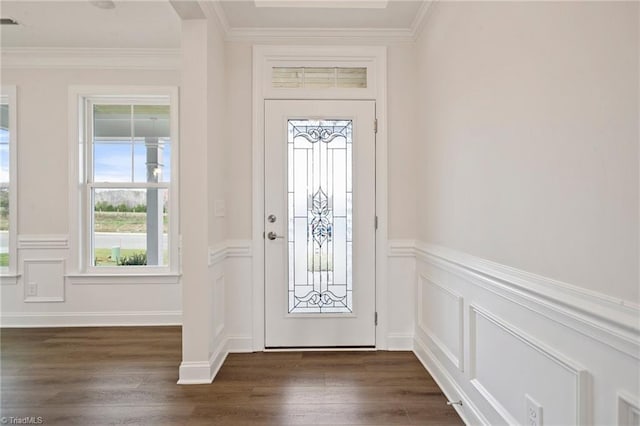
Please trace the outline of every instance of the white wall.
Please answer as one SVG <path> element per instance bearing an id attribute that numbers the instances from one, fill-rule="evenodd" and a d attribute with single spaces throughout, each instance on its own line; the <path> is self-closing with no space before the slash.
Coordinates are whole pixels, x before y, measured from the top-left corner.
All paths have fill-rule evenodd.
<path id="1" fill-rule="evenodd" d="M 432 8 L 427 25 L 416 46 L 419 78 L 416 151 L 418 164 L 417 241 L 392 241 L 390 251 L 400 256 L 415 254 L 415 351 L 451 400 L 463 400 L 458 412 L 471 424 L 530 424 L 527 396 L 542 406 L 542 425 L 590 424 L 601 425 L 636 424 L 640 416 L 640 360 L 638 248 L 638 186 L 639 3 L 587 2 L 438 2 Z"/>
<path id="2" fill-rule="evenodd" d="M 638 3 L 571 2 L 553 3 L 468 3 L 448 2 L 436 5 L 418 46 L 420 84 L 419 238 L 628 301 L 638 302 L 640 288 L 638 272 Z"/>
<path id="3" fill-rule="evenodd" d="M 69 283 L 64 274 L 74 273 L 69 268 L 69 190 L 68 90 L 70 85 L 137 85 L 178 86 L 180 76 L 177 70 L 78 69 L 36 68 L 15 69 L 7 67 L 6 60 L 2 72 L 2 84 L 17 86 L 18 149 L 18 270 L 23 274 L 15 285 L 7 285 L 12 280 L 3 280 L 0 286 L 2 319 L 2 325 L 64 325 L 181 323 L 181 290 L 178 284 L 102 284 L 86 285 Z M 27 301 L 23 280 L 30 275 L 39 281 L 39 292 L 59 301 L 53 302 Z"/>
<path id="4" fill-rule="evenodd" d="M 67 125 L 69 113 L 67 108 L 69 85 L 134 85 L 179 86 L 179 71 L 123 70 L 70 69 L 10 69 L 2 68 L 2 85 L 17 85 L 19 152 L 18 163 L 18 192 L 20 212 L 18 233 L 28 235 L 67 234 L 69 222 L 68 217 L 68 132 Z"/>
<path id="5" fill-rule="evenodd" d="M 417 57 L 415 53 L 415 45 L 411 43 L 389 45 L 388 50 L 388 80 L 387 84 L 388 98 L 388 129 L 389 133 L 388 152 L 388 193 L 389 239 L 403 239 L 416 237 L 417 214 L 417 200 L 418 182 L 416 178 L 418 163 L 415 155 L 418 138 L 418 97 L 417 86 L 418 78 Z"/>
<path id="6" fill-rule="evenodd" d="M 225 45 L 222 32 L 215 20 L 209 20 L 209 24 L 207 52 L 207 93 L 208 151 L 208 182 L 206 190 L 209 195 L 209 244 L 214 245 L 224 240 L 227 236 L 227 219 L 225 210 L 226 202 L 226 181 L 225 170 L 227 166 L 228 135 L 233 129 L 228 124 L 227 98 L 229 93 L 227 79 L 228 75 L 226 66 Z"/>
<path id="7" fill-rule="evenodd" d="M 388 62 L 388 89 L 389 199 L 389 237 L 394 238 L 414 238 L 416 215 L 416 190 L 414 157 L 416 106 L 415 86 L 417 66 L 413 43 L 398 43 L 387 46 Z M 226 148 L 226 218 L 228 243 L 241 246 L 241 254 L 251 250 L 252 192 L 252 139 L 250 115 L 252 108 L 252 44 L 240 42 L 226 42 L 226 64 L 227 112 L 228 134 Z M 413 292 L 413 264 L 400 257 L 395 257 L 389 261 L 390 276 L 394 278 L 389 281 L 389 292 L 387 298 L 388 316 L 380 320 L 386 322 L 389 345 L 396 349 L 410 347 L 413 330 L 413 309 L 406 301 L 411 300 Z M 226 332 L 240 339 L 250 339 L 252 335 L 252 289 L 251 276 L 246 272 L 251 270 L 251 257 L 245 254 L 227 260 L 226 296 L 228 301 Z M 309 44 L 308 40 L 288 40 L 280 43 Z M 212 251 L 217 252 L 218 248 L 212 246 Z"/>
<path id="8" fill-rule="evenodd" d="M 415 125 L 417 99 L 415 87 L 417 66 L 413 43 L 396 43 L 387 46 L 388 59 L 389 173 L 389 238 L 413 238 L 416 220 L 415 167 L 414 161 Z M 230 42 L 226 44 L 226 64 L 227 110 L 229 115 L 226 171 L 227 225 L 227 239 L 251 239 L 251 177 L 252 173 L 251 154 L 251 126 L 249 113 L 252 109 L 251 86 L 252 47 L 251 43 Z M 308 44 L 309 40 L 288 40 L 281 43 Z"/>
<path id="9" fill-rule="evenodd" d="M 252 93 L 252 44 L 229 42 L 226 45 L 226 79 L 225 84 L 229 95 L 226 100 L 227 118 L 227 134 L 225 171 L 227 207 L 227 238 L 234 239 L 251 239 L 252 207 L 252 133 L 251 129 Z"/>

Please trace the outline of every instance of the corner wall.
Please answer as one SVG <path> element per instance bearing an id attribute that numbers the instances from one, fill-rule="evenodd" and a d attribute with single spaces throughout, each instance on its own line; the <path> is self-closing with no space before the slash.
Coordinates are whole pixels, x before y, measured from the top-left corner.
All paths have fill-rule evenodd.
<path id="1" fill-rule="evenodd" d="M 23 68 L 11 67 L 11 58 L 3 57 L 2 84 L 17 86 L 18 218 L 18 270 L 22 275 L 15 284 L 10 280 L 0 279 L 1 302 L 0 309 L 2 326 L 136 325 L 181 324 L 181 288 L 177 282 L 167 283 L 156 282 L 117 284 L 109 283 L 88 285 L 78 282 L 70 282 L 66 275 L 75 272 L 70 270 L 69 211 L 69 172 L 68 107 L 69 85 L 133 85 L 178 86 L 180 77 L 178 69 L 152 69 L 142 64 L 147 58 L 137 59 L 135 55 L 112 58 L 113 63 L 104 70 L 90 67 L 91 58 L 74 58 L 56 57 L 56 64 L 38 58 L 37 53 L 32 53 L 29 58 L 31 66 Z M 55 301 L 28 301 L 24 283 L 25 276 L 30 275 L 38 280 L 39 290 Z M 162 60 L 155 65 L 161 67 Z"/>
<path id="2" fill-rule="evenodd" d="M 445 246 L 637 304 L 640 300 L 638 232 L 639 227 L 638 168 L 638 3 L 574 2 L 527 3 L 450 2 L 436 3 L 418 46 L 420 86 L 419 192 L 419 240 Z"/>
<path id="3" fill-rule="evenodd" d="M 470 424 L 636 424 L 640 418 L 640 355 L 638 249 L 639 210 L 638 113 L 639 7 L 637 3 L 575 2 L 536 3 L 436 2 L 417 46 L 419 87 L 417 159 L 418 163 L 417 241 L 393 241 L 389 250 L 403 256 L 415 254 L 415 352 L 450 398 L 463 401 L 456 409 Z"/>

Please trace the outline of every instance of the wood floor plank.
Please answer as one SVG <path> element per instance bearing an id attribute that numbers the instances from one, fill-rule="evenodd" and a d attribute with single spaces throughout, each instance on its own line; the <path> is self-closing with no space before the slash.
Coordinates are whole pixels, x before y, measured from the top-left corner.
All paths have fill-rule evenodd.
<path id="1" fill-rule="evenodd" d="M 446 405 L 446 398 L 412 352 L 356 351 L 261 352 L 229 355 L 212 384 L 182 386 L 176 384 L 181 356 L 181 329 L 177 327 L 116 327 L 96 328 L 0 329 L 0 415 L 7 417 L 41 416 L 47 425 L 101 425 L 124 424 L 147 425 L 370 425 L 454 425 L 463 424 L 454 409 Z"/>

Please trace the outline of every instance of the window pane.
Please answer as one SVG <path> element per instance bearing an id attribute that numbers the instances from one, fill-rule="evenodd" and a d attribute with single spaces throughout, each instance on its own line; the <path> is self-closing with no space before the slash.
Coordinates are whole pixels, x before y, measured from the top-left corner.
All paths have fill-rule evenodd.
<path id="1" fill-rule="evenodd" d="M 93 231 L 92 235 L 94 266 L 140 266 L 144 265 L 155 266 L 167 266 L 169 262 L 168 239 L 168 189 L 117 189 L 94 189 L 92 194 L 93 210 Z"/>
<path id="2" fill-rule="evenodd" d="M 350 67 L 346 68 L 328 67 L 272 67 L 272 87 L 279 88 L 367 88 L 367 67 Z"/>
<path id="3" fill-rule="evenodd" d="M 367 68 L 337 68 L 337 87 L 342 88 L 367 88 Z"/>
<path id="4" fill-rule="evenodd" d="M 171 182 L 171 148 L 170 139 L 162 139 L 163 145 L 162 158 L 163 158 L 161 171 L 161 175 L 159 181 L 162 182 Z"/>
<path id="5" fill-rule="evenodd" d="M 170 136 L 170 126 L 169 105 L 133 105 L 134 134 L 136 138 L 157 138 Z"/>
<path id="6" fill-rule="evenodd" d="M 132 137 L 131 121 L 132 105 L 94 105 L 94 127 L 93 132 L 95 138 L 116 138 L 125 139 Z"/>
<path id="7" fill-rule="evenodd" d="M 9 210 L 10 204 L 9 190 L 10 182 L 10 147 L 9 143 L 10 139 L 9 124 L 9 110 L 7 104 L 1 104 L 0 107 L 0 267 L 9 267 L 9 226 L 10 214 Z"/>
<path id="8" fill-rule="evenodd" d="M 303 68 L 283 67 L 274 67 L 272 70 L 272 81 L 273 87 L 278 88 L 302 88 L 304 83 Z"/>
<path id="9" fill-rule="evenodd" d="M 169 139 L 147 138 L 137 138 L 134 144 L 134 182 L 169 182 L 170 178 L 168 174 L 168 165 L 170 165 L 170 150 Z"/>
<path id="10" fill-rule="evenodd" d="M 0 183 L 9 183 L 10 179 L 9 175 L 10 169 L 10 160 L 9 137 L 9 130 L 5 128 L 0 128 Z"/>
<path id="11" fill-rule="evenodd" d="M 289 284 L 288 301 L 289 313 L 348 313 L 353 311 L 352 293 L 351 212 L 351 190 L 347 181 L 352 167 L 348 152 L 352 144 L 352 122 L 347 120 L 289 120 L 288 125 L 288 206 Z"/>
<path id="12" fill-rule="evenodd" d="M 132 182 L 132 144 L 128 141 L 102 142 L 94 141 L 94 182 Z"/>

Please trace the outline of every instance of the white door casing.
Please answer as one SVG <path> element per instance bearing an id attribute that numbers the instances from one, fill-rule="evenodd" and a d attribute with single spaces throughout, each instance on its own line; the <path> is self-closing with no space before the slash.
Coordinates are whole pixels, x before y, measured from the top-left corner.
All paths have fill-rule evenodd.
<path id="1" fill-rule="evenodd" d="M 242 290 L 250 299 L 247 321 L 251 324 L 247 335 L 252 341 L 251 350 L 260 351 L 265 350 L 265 264 L 264 241 L 264 163 L 265 99 L 295 99 L 372 100 L 376 102 L 376 113 L 378 125 L 376 136 L 376 208 L 378 223 L 376 235 L 376 308 L 378 323 L 376 330 L 376 349 L 388 349 L 388 332 L 390 324 L 388 314 L 389 286 L 387 279 L 388 214 L 387 210 L 388 194 L 387 184 L 388 176 L 387 81 L 387 50 L 386 46 L 338 45 L 267 45 L 253 44 L 252 49 L 252 185 L 251 281 L 250 287 Z M 367 87 L 354 89 L 298 88 L 278 88 L 271 85 L 273 67 L 292 67 L 337 66 L 367 67 Z"/>
<path id="2" fill-rule="evenodd" d="M 294 100 L 265 100 L 264 190 L 265 196 L 264 224 L 265 282 L 265 348 L 296 347 L 375 347 L 375 242 L 376 179 L 375 164 L 375 101 Z M 304 171 L 304 178 L 288 168 L 294 157 L 293 140 L 313 149 L 295 150 L 298 155 L 314 157 L 315 165 L 321 156 L 336 158 L 335 173 Z M 326 134 L 327 139 L 313 132 L 331 123 L 342 123 Z M 340 185 L 338 175 L 352 183 L 352 190 Z M 320 220 L 324 221 L 325 227 L 312 226 Z M 352 243 L 352 268 L 348 266 Z M 293 137 L 296 131 L 305 138 Z M 329 160 L 329 166 L 332 171 L 335 164 Z M 332 150 L 342 145 L 345 150 Z M 305 158 L 301 167 L 307 167 Z M 324 213 L 317 212 L 321 205 Z M 338 132 L 348 133 L 348 138 Z"/>

